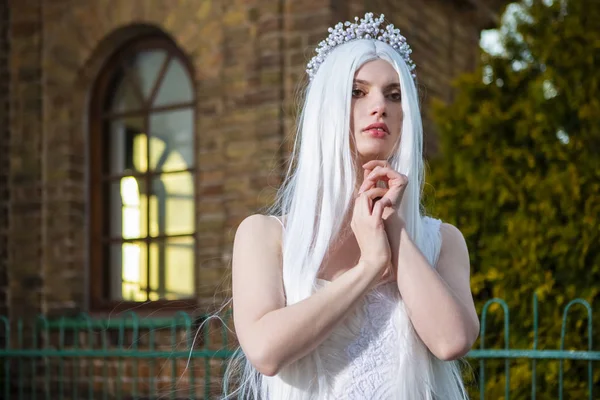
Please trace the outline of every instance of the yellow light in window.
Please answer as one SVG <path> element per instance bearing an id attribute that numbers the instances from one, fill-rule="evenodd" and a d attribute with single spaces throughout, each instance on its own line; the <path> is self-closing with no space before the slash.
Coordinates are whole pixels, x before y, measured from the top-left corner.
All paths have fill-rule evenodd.
<path id="1" fill-rule="evenodd" d="M 142 285 L 141 278 L 141 249 L 139 245 L 132 243 L 122 243 L 122 278 L 123 282 L 122 287 L 123 298 L 127 300 L 136 300 L 143 299 L 144 294 L 140 289 Z M 124 238 L 132 238 L 140 236 L 140 198 L 138 185 L 136 179 L 132 177 L 124 177 L 121 181 L 120 189 L 122 202 L 123 206 L 122 211 L 122 234 Z"/>
<path id="2" fill-rule="evenodd" d="M 144 134 L 139 134 L 135 136 L 133 146 L 133 164 L 135 169 L 140 172 L 146 172 L 148 168 L 147 151 L 147 136 Z"/>
<path id="3" fill-rule="evenodd" d="M 140 249 L 139 245 L 128 243 L 124 243 L 122 247 L 123 253 L 123 260 L 124 264 L 123 273 L 123 279 L 130 283 L 137 283 L 139 286 L 140 280 L 140 272 L 139 268 L 140 254 Z"/>
<path id="4" fill-rule="evenodd" d="M 121 179 L 121 197 L 123 206 L 122 211 L 122 234 L 123 238 L 139 238 L 141 233 L 141 228 L 140 201 L 140 197 L 138 185 L 136 179 L 132 177 L 125 177 Z"/>

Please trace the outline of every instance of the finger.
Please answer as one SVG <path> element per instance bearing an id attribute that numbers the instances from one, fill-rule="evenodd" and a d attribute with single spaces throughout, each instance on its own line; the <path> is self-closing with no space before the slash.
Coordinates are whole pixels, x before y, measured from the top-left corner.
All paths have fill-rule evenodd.
<path id="1" fill-rule="evenodd" d="M 386 173 L 376 169 L 372 171 L 363 183 L 365 187 L 369 187 L 368 188 L 376 186 L 378 182 L 382 182 L 386 186 L 384 187 L 389 187 L 389 183 L 387 183 L 391 180 L 390 177 Z"/>
<path id="2" fill-rule="evenodd" d="M 354 207 L 353 214 L 358 216 L 360 208 L 363 202 L 362 195 L 360 194 L 354 198 Z"/>
<path id="3" fill-rule="evenodd" d="M 363 182 L 361 186 L 361 190 L 364 191 L 372 187 L 376 186 L 378 181 L 381 180 L 385 182 L 390 179 L 386 176 L 390 174 L 383 172 L 381 172 L 383 167 L 377 166 L 374 169 L 367 173 L 368 170 L 365 170 L 364 178 Z"/>
<path id="4" fill-rule="evenodd" d="M 388 164 L 387 160 L 373 160 L 369 161 L 362 166 L 363 168 L 372 170 L 373 169 L 377 166 L 384 167 L 389 167 L 389 162 Z"/>
<path id="5" fill-rule="evenodd" d="M 389 207 L 393 208 L 393 203 L 390 199 L 385 196 L 384 196 L 379 200 L 378 199 L 377 204 L 379 204 L 381 208 L 381 218 L 382 218 L 384 210 Z"/>
<path id="6" fill-rule="evenodd" d="M 365 195 L 372 200 L 373 200 L 379 197 L 384 197 L 388 189 L 384 188 L 375 187 L 363 192 L 362 196 L 363 195 Z"/>
<path id="7" fill-rule="evenodd" d="M 377 219 L 381 219 L 382 217 L 383 211 L 385 207 L 384 206 L 384 202 L 380 201 L 377 201 L 373 207 L 372 216 L 376 217 Z"/>
<path id="8" fill-rule="evenodd" d="M 363 175 L 363 185 L 364 183 L 365 182 L 372 171 L 371 169 L 365 169 Z"/>
<path id="9" fill-rule="evenodd" d="M 369 211 L 369 215 L 372 215 L 373 211 L 375 205 L 381 201 L 385 197 L 387 190 L 386 188 L 375 187 L 363 192 L 361 196 L 365 196 L 367 203 L 367 208 Z M 388 205 L 389 200 L 383 203 Z"/>
<path id="10" fill-rule="evenodd" d="M 384 181 L 396 180 L 402 177 L 402 174 L 388 167 L 377 167 L 364 179 L 369 181 L 386 180 Z"/>
<path id="11" fill-rule="evenodd" d="M 365 194 L 367 193 L 363 193 L 358 196 L 356 200 L 355 210 L 358 214 L 356 215 L 363 217 L 372 215 L 371 214 L 372 200 Z"/>
<path id="12" fill-rule="evenodd" d="M 388 182 L 389 191 L 387 192 L 386 197 L 392 199 L 398 199 L 402 198 L 404 192 L 407 186 L 408 182 L 408 178 L 404 175 L 398 173 L 398 176 L 391 179 Z"/>
<path id="13" fill-rule="evenodd" d="M 371 174 L 368 179 L 370 181 L 382 181 L 387 184 L 388 191 L 386 197 L 391 199 L 394 204 L 397 200 L 401 198 L 404 191 L 408 183 L 408 179 L 406 176 L 391 169 L 384 169 L 380 168 L 379 170 L 374 170 Z"/>
<path id="14" fill-rule="evenodd" d="M 367 180 L 367 176 L 371 173 L 371 169 L 365 169 L 364 172 L 363 181 L 360 187 L 358 192 L 359 194 L 375 186 L 375 183 Z"/>
<path id="15" fill-rule="evenodd" d="M 363 191 L 373 186 L 378 182 L 376 180 L 370 182 L 366 182 L 369 175 L 376 169 L 381 168 L 389 168 L 388 162 L 383 160 L 373 160 L 363 164 L 364 171 L 363 176 L 363 185 L 360 186 Z"/>

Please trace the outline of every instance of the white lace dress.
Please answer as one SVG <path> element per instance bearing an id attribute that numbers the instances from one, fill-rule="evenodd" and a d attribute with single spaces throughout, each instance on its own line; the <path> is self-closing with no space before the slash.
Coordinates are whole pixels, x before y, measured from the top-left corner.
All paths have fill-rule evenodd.
<path id="1" fill-rule="evenodd" d="M 321 388 L 319 396 L 302 384 L 287 386 L 290 391 L 276 390 L 268 396 L 269 400 L 306 400 L 331 400 L 335 399 L 354 400 L 457 400 L 465 398 L 459 370 L 454 362 L 443 362 L 434 357 L 418 338 L 406 313 L 395 281 L 379 286 L 365 295 L 353 310 L 315 351 L 318 360 L 327 376 L 313 377 L 312 387 L 316 378 Z M 441 221 L 425 217 L 422 225 L 429 235 L 439 235 Z M 316 284 L 315 291 L 331 282 L 319 279 Z M 267 378 L 265 382 L 281 382 L 280 377 Z M 285 386 L 276 385 L 271 387 L 284 390 Z"/>
<path id="2" fill-rule="evenodd" d="M 397 288 L 395 283 L 388 283 L 365 295 L 361 303 L 333 332 L 317 349 L 326 371 L 331 375 L 327 377 L 330 384 L 328 399 L 364 400 L 369 399 L 393 399 L 398 379 L 396 364 L 396 356 L 399 350 L 399 335 L 394 322 L 394 312 L 397 308 Z M 319 280 L 319 285 L 327 285 L 327 281 Z"/>

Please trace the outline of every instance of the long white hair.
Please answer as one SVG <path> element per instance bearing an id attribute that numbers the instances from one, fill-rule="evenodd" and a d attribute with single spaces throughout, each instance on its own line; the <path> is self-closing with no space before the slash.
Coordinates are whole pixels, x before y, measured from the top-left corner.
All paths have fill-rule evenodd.
<path id="1" fill-rule="evenodd" d="M 314 293 L 320 266 L 332 241 L 340 231 L 343 219 L 353 207 L 353 193 L 359 174 L 352 148 L 350 127 L 352 90 L 356 71 L 367 62 L 380 58 L 390 63 L 398 73 L 402 98 L 403 121 L 400 142 L 388 160 L 392 168 L 409 177 L 399 212 L 406 224 L 406 230 L 433 266 L 437 260 L 441 244 L 439 230 L 427 229 L 421 209 L 421 195 L 424 173 L 422 153 L 423 139 L 422 124 L 416 87 L 408 67 L 400 55 L 388 44 L 375 40 L 364 39 L 349 42 L 339 46 L 329 54 L 307 87 L 289 169 L 269 213 L 287 216 L 283 236 L 283 280 L 287 305 L 299 302 Z M 395 322 L 402 337 L 398 374 L 398 399 L 432 399 L 437 396 L 446 399 L 462 399 L 466 397 L 459 370 L 455 362 L 441 362 L 431 354 L 415 332 L 404 308 L 403 302 L 398 298 Z M 285 367 L 274 377 L 263 377 L 244 359 L 238 387 L 234 394 L 236 398 L 287 399 L 292 400 L 325 398 L 328 385 L 327 375 L 317 350 L 302 359 Z M 233 371 L 230 364 L 226 377 Z"/>

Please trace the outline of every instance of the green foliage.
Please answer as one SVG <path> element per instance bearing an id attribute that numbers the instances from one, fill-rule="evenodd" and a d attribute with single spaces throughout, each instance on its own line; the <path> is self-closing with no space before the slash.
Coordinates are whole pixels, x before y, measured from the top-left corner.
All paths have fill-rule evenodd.
<path id="1" fill-rule="evenodd" d="M 431 172 L 428 180 L 435 192 L 427 198 L 428 208 L 435 215 L 459 227 L 467 240 L 471 256 L 472 288 L 480 312 L 484 302 L 493 297 L 505 298 L 511 310 L 510 349 L 533 349 L 532 295 L 536 292 L 540 301 L 540 323 L 538 349 L 559 349 L 563 307 L 572 299 L 580 296 L 595 307 L 594 350 L 599 351 L 600 333 L 599 297 L 600 284 L 600 90 L 600 1 L 568 1 L 566 15 L 562 14 L 560 0 L 549 7 L 536 0 L 526 4 L 513 29 L 506 29 L 502 37 L 505 53 L 498 56 L 482 53 L 482 68 L 457 80 L 457 97 L 452 105 L 434 104 L 435 116 L 440 134 L 440 157 L 430 161 Z M 587 398 L 587 362 L 565 362 L 565 398 Z M 568 315 L 566 348 L 587 350 L 587 322 L 583 307 L 577 306 Z M 558 362 L 538 362 L 538 398 L 558 398 Z M 529 398 L 531 394 L 531 361 L 512 363 L 511 380 L 511 398 Z M 503 399 L 504 384 L 503 363 L 489 362 L 493 367 L 486 371 L 487 383 L 486 398 Z M 486 349 L 504 347 L 501 310 L 496 310 L 489 315 Z M 594 375 L 597 396 L 600 392 L 600 369 L 596 362 Z"/>

